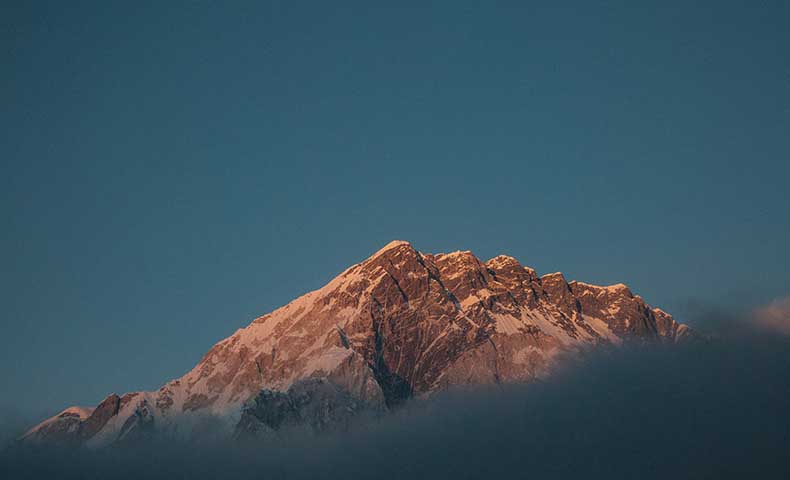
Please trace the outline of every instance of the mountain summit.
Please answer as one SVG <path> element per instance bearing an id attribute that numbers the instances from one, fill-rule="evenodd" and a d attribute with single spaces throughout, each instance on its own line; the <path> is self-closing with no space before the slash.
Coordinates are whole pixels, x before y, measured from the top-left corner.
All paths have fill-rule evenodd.
<path id="1" fill-rule="evenodd" d="M 54 441 L 96 447 L 122 443 L 158 432 L 187 439 L 209 434 L 228 437 L 276 435 L 278 430 L 297 425 L 317 430 L 336 428 L 365 413 L 380 414 L 413 397 L 421 397 L 454 386 L 523 382 L 549 375 L 561 359 L 592 348 L 633 343 L 677 343 L 697 336 L 661 309 L 651 307 L 624 285 L 599 286 L 566 280 L 560 272 L 538 276 L 534 270 L 503 254 L 484 262 L 467 251 L 439 254 L 421 254 L 406 241 L 393 241 L 365 260 L 348 268 L 325 286 L 259 318 L 213 346 L 190 372 L 155 391 L 110 395 L 95 408 L 72 407 L 32 428 L 21 441 L 34 443 Z"/>

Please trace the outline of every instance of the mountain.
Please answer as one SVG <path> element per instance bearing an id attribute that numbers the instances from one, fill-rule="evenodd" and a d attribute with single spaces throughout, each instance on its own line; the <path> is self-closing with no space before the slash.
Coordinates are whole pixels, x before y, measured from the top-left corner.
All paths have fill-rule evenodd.
<path id="1" fill-rule="evenodd" d="M 566 280 L 560 272 L 538 276 L 535 271 L 504 254 L 483 262 L 467 251 L 442 254 L 422 254 L 405 241 L 393 241 L 364 261 L 348 268 L 325 286 L 259 318 L 212 347 L 191 371 L 154 391 L 110 395 L 94 408 L 72 407 L 32 428 L 21 438 L 22 443 L 60 442 L 95 447 L 131 442 L 157 433 L 182 438 L 271 436 L 286 428 L 305 428 L 313 432 L 343 428 L 360 416 L 381 414 L 414 397 L 423 397 L 454 386 L 525 382 L 548 375 L 565 358 L 576 358 L 586 350 L 628 344 L 685 342 L 698 336 L 661 309 L 651 307 L 624 285 L 599 286 Z"/>

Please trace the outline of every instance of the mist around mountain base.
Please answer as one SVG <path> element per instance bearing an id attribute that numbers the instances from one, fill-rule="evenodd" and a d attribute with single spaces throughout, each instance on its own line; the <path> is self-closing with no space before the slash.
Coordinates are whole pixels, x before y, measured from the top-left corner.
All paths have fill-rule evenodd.
<path id="1" fill-rule="evenodd" d="M 786 456 L 790 443 L 790 337 L 773 331 L 737 325 L 726 337 L 683 347 L 656 346 L 595 353 L 545 380 L 522 385 L 506 385 L 449 391 L 427 400 L 414 400 L 388 415 L 354 425 L 350 430 L 319 435 L 293 432 L 260 442 L 245 441 L 180 444 L 154 438 L 137 444 L 100 450 L 47 448 L 4 451 L 0 460 L 0 477 L 10 479 L 69 478 L 251 478 L 377 478 L 574 478 L 740 478 L 757 475 L 761 478 L 790 478 L 790 465 Z"/>

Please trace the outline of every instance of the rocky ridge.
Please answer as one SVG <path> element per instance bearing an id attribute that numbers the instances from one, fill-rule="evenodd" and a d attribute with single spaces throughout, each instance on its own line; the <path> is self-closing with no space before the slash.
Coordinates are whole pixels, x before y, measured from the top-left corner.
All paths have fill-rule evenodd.
<path id="1" fill-rule="evenodd" d="M 353 265 L 323 287 L 259 318 L 213 346 L 190 372 L 155 391 L 111 395 L 94 408 L 70 408 L 32 428 L 20 441 L 34 444 L 53 441 L 95 447 L 132 441 L 153 433 L 193 438 L 211 434 L 223 437 L 271 436 L 283 428 L 299 426 L 314 431 L 342 428 L 364 413 L 380 414 L 413 397 L 423 397 L 454 386 L 525 382 L 548 375 L 563 358 L 592 348 L 643 343 L 677 343 L 697 338 L 693 331 L 659 308 L 652 308 L 623 284 L 600 286 L 566 280 L 560 272 L 541 276 L 512 257 L 501 255 L 484 262 L 467 251 L 433 255 L 418 252 L 408 242 L 393 241 L 361 263 Z"/>

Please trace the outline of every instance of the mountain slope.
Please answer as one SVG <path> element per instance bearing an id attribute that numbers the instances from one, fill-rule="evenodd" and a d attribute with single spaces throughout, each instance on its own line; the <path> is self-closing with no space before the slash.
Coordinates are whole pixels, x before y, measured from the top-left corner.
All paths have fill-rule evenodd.
<path id="1" fill-rule="evenodd" d="M 696 337 L 694 333 L 662 310 L 652 308 L 622 284 L 604 287 L 568 281 L 559 273 L 540 276 L 511 257 L 501 255 L 483 263 L 471 253 L 421 254 L 405 241 L 393 241 L 361 263 L 351 266 L 319 290 L 313 291 L 262 317 L 213 346 L 191 371 L 154 392 L 134 392 L 123 396 L 111 395 L 93 410 L 83 410 L 79 416 L 53 417 L 29 431 L 23 439 L 31 443 L 64 438 L 93 447 L 128 441 L 156 432 L 187 438 L 209 435 L 229 436 L 268 434 L 286 425 L 305 424 L 318 430 L 349 422 L 345 412 L 382 412 L 410 398 L 454 386 L 526 381 L 549 374 L 560 358 L 589 348 L 626 343 L 674 343 Z M 62 421 L 70 422 L 62 428 L 54 427 Z"/>

